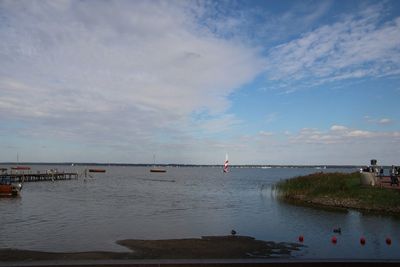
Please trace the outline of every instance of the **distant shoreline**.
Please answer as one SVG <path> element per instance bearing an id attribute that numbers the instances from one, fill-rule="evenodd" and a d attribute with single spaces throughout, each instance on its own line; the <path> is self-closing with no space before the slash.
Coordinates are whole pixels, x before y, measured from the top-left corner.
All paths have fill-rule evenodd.
<path id="1" fill-rule="evenodd" d="M 121 166 L 144 167 L 150 167 L 155 165 L 152 163 L 101 163 L 79 162 L 0 162 L 0 165 L 35 165 L 39 166 L 44 165 L 56 165 L 71 166 L 72 164 L 75 166 Z M 274 165 L 246 164 L 239 164 L 235 165 L 229 165 L 230 168 L 315 168 L 316 170 L 320 170 L 323 168 L 330 169 L 341 168 L 358 169 L 364 167 L 361 165 Z M 170 163 L 166 164 L 160 163 L 156 166 L 171 167 L 222 167 L 224 164 L 188 164 Z M 389 168 L 391 166 L 381 166 Z"/>

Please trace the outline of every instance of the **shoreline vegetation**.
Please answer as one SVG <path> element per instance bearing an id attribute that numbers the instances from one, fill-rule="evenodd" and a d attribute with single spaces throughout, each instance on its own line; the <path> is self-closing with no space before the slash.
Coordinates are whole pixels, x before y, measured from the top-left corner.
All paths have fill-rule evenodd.
<path id="1" fill-rule="evenodd" d="M 370 212 L 376 212 L 380 213 L 400 215 L 400 192 L 396 190 L 392 190 L 385 188 L 360 185 L 361 174 L 359 172 L 349 173 L 324 173 L 320 172 L 304 176 L 300 176 L 284 180 L 278 183 L 276 187 L 279 197 L 284 200 L 296 204 L 302 204 L 325 208 L 348 209 L 355 209 Z"/>
<path id="2" fill-rule="evenodd" d="M 207 236 L 201 238 L 158 240 L 134 240 L 130 239 L 117 241 L 116 243 L 122 246 L 129 248 L 132 252 L 113 252 L 101 251 L 79 252 L 51 252 L 11 249 L 0 249 L 0 262 L 5 261 L 9 262 L 16 261 L 32 261 L 55 260 L 118 260 L 149 259 L 258 259 L 281 258 L 290 258 L 293 251 L 299 251 L 303 245 L 295 243 L 289 243 L 283 242 L 279 243 L 268 241 L 256 240 L 255 238 L 246 236 Z"/>

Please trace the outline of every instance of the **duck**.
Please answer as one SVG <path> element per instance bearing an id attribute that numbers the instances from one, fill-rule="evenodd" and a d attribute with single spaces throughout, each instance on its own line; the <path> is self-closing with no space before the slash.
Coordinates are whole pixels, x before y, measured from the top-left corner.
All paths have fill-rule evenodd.
<path id="1" fill-rule="evenodd" d="M 338 228 L 334 228 L 333 231 L 335 233 L 341 233 L 341 229 L 339 226 Z"/>

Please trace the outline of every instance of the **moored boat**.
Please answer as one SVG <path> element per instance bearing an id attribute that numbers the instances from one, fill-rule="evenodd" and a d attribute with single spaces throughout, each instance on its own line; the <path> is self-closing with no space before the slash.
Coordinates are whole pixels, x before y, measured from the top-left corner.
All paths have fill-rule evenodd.
<path id="1" fill-rule="evenodd" d="M 166 169 L 153 168 L 149 170 L 151 171 L 149 172 L 157 172 L 161 173 L 166 172 Z"/>
<path id="2" fill-rule="evenodd" d="M 100 173 L 104 173 L 107 171 L 104 169 L 90 169 L 87 171 L 92 172 Z"/>
<path id="3" fill-rule="evenodd" d="M 150 169 L 150 172 L 163 173 L 167 172 L 166 171 L 166 169 L 158 167 L 156 167 L 155 159 L 155 155 L 153 155 L 153 168 Z"/>
<path id="4" fill-rule="evenodd" d="M 22 188 L 22 185 L 18 183 L 13 183 L 10 178 L 1 178 L 0 181 L 0 197 L 9 197 L 18 196 Z"/>
<path id="5" fill-rule="evenodd" d="M 30 170 L 31 168 L 27 166 L 15 166 L 17 167 L 13 167 L 10 169 L 15 170 Z"/>

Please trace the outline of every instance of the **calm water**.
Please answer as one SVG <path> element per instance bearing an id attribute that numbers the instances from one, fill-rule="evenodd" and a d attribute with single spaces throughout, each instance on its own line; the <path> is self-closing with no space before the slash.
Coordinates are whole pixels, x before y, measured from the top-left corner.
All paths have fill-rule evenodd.
<path id="1" fill-rule="evenodd" d="M 106 174 L 95 174 L 95 178 L 85 181 L 81 179 L 69 181 L 25 183 L 21 197 L 14 199 L 0 199 L 0 248 L 14 248 L 53 251 L 77 251 L 100 250 L 125 251 L 125 248 L 116 245 L 115 241 L 121 239 L 161 239 L 198 237 L 206 235 L 226 235 L 234 228 L 239 234 L 253 236 L 259 239 L 281 242 L 297 242 L 297 238 L 300 234 L 304 235 L 306 247 L 297 256 L 305 258 L 396 259 L 400 259 L 400 219 L 388 216 L 366 215 L 356 211 L 336 212 L 285 204 L 276 199 L 272 186 L 279 180 L 318 171 L 310 168 L 232 169 L 230 173 L 224 175 L 219 168 L 168 168 L 167 173 L 150 173 L 147 167 L 107 167 Z M 336 245 L 331 244 L 330 240 L 333 235 L 332 229 L 339 226 L 343 229 Z M 84 167 L 57 166 L 59 170 L 81 171 Z M 362 235 L 366 238 L 366 246 L 360 246 L 359 240 Z M 392 246 L 385 245 L 386 235 L 392 238 Z M 43 170 L 54 167 L 34 166 L 33 170 Z M 328 169 L 324 171 L 356 171 L 348 169 Z"/>

